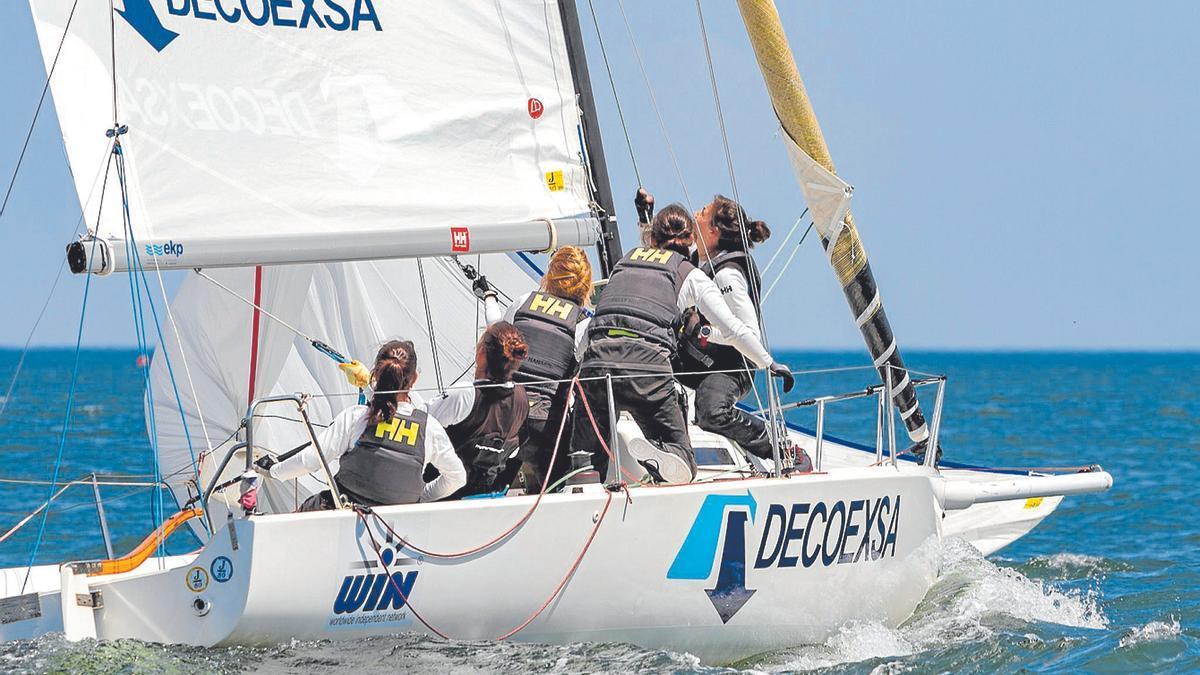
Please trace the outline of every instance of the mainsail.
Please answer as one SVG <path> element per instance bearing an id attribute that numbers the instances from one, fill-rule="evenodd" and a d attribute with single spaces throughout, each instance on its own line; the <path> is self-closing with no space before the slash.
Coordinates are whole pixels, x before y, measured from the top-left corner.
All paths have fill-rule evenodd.
<path id="1" fill-rule="evenodd" d="M 58 59 L 51 84 L 72 171 L 88 220 L 89 233 L 101 241 L 93 260 L 91 246 L 74 248 L 73 270 L 105 273 L 139 265 L 145 269 L 239 266 L 547 249 L 557 244 L 593 244 L 597 236 L 574 82 L 558 3 L 550 0 L 519 0 L 500 3 L 346 0 L 322 2 L 118 0 L 114 16 L 107 1 L 30 0 L 47 69 Z M 91 190 L 109 160 L 110 133 L 120 129 L 119 142 L 127 166 L 130 228 L 124 227 L 117 207 L 95 216 L 101 193 L 119 207 L 114 171 L 107 190 Z M 132 238 L 139 262 L 128 259 L 125 245 Z"/>
<path id="2" fill-rule="evenodd" d="M 306 404 L 313 421 L 325 423 L 357 397 L 331 360 L 269 314 L 351 357 L 369 361 L 386 338 L 413 338 L 421 367 L 420 388 L 472 377 L 473 347 L 483 320 L 469 283 L 452 254 L 474 265 L 510 297 L 531 289 L 535 281 L 506 252 L 597 242 L 606 194 L 587 166 L 601 155 L 595 128 L 580 118 L 590 107 L 583 65 L 570 51 L 580 49 L 572 2 L 508 0 L 502 3 L 346 0 L 320 2 L 133 0 L 110 2 L 30 0 L 69 159 L 88 226 L 87 238 L 67 251 L 74 272 L 205 268 L 212 281 L 192 274 L 179 289 L 152 365 L 147 417 L 165 479 L 181 503 L 196 475 L 194 459 L 225 453 L 251 400 L 273 394 L 320 392 Z M 303 426 L 268 416 L 255 422 L 255 444 L 280 453 L 304 441 Z M 322 485 L 313 478 L 266 488 L 265 509 L 287 510 Z M 119 150 L 125 169 L 123 187 L 110 163 Z"/>

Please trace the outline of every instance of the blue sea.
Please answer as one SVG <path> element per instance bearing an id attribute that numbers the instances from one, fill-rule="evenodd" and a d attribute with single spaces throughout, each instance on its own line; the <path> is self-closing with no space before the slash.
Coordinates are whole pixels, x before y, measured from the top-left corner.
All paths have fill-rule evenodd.
<path id="1" fill-rule="evenodd" d="M 731 669 L 706 667 L 690 656 L 617 644 L 544 645 L 448 642 L 408 634 L 346 643 L 298 642 L 260 649 L 200 649 L 133 642 L 68 644 L 60 636 L 0 645 L 0 671 L 121 672 L 301 672 L 332 668 L 369 672 L 524 671 L 569 672 L 843 672 L 1200 671 L 1200 523 L 1200 354 L 1120 353 L 967 353 L 908 352 L 911 369 L 948 375 L 942 442 L 946 459 L 996 466 L 1103 465 L 1116 479 L 1111 492 L 1067 499 L 1052 516 L 1019 542 L 986 559 L 964 544 L 947 545 L 942 577 L 911 619 L 897 629 L 852 623 L 821 645 L 801 645 L 748 659 Z M 143 379 L 133 351 L 85 351 L 59 482 L 96 473 L 125 482 L 145 481 L 154 475 L 142 404 Z M 60 443 L 73 355 L 69 350 L 30 351 L 0 420 L 0 480 L 47 481 Z M 37 562 L 98 557 L 104 553 L 91 486 L 70 487 L 51 509 Z M 116 551 L 128 551 L 152 528 L 155 509 L 174 510 L 171 499 L 143 486 L 107 485 L 100 488 Z M 0 531 L 6 530 L 48 497 L 48 485 L 5 482 L 0 483 Z M 873 443 L 873 410 L 868 401 L 831 407 L 826 430 L 836 436 Z M 871 373 L 859 370 L 801 376 L 791 398 L 853 390 L 872 383 Z M 40 521 L 36 519 L 0 545 L 0 567 L 27 565 Z M 864 353 L 786 353 L 785 358 L 796 369 L 838 368 L 866 363 Z M 20 353 L 0 350 L 0 387 L 10 380 Z M 810 427 L 812 412 L 796 412 L 793 420 Z M 170 544 L 178 552 L 195 545 L 181 537 Z"/>

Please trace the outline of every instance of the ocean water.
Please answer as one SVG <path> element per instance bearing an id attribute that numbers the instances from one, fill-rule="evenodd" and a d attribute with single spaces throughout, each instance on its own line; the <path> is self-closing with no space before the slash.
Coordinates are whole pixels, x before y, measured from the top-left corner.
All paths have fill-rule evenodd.
<path id="1" fill-rule="evenodd" d="M 946 458 L 994 466 L 1049 466 L 1100 463 L 1115 476 L 1115 486 L 1109 493 L 1067 499 L 1050 518 L 1017 543 L 986 559 L 960 541 L 945 546 L 942 577 L 910 619 L 897 629 L 871 624 L 848 624 L 822 645 L 800 645 L 746 660 L 729 669 L 703 666 L 693 656 L 616 644 L 537 645 L 514 643 L 446 642 L 408 634 L 343 643 L 299 642 L 260 649 L 201 649 L 134 642 L 69 644 L 59 636 L 0 645 L 0 671 L 123 672 L 306 672 L 325 667 L 370 672 L 465 672 L 511 670 L 559 672 L 977 672 L 1012 671 L 1170 672 L 1200 670 L 1200 524 L 1196 521 L 1200 497 L 1200 354 L 1058 353 L 912 353 L 907 354 L 911 369 L 949 374 L 942 439 Z M 135 353 L 124 351 L 85 351 L 60 478 L 63 482 L 95 472 L 145 478 L 153 475 L 141 401 L 143 383 Z M 50 476 L 60 438 L 73 353 L 68 351 L 32 351 L 0 420 L 0 479 L 46 481 Z M 37 560 L 47 562 L 103 555 L 92 490 L 86 486 L 70 488 L 51 510 Z M 101 487 L 116 550 L 127 551 L 150 530 L 155 508 L 173 511 L 171 500 L 139 485 Z M 5 482 L 0 483 L 0 532 L 7 529 L 47 497 L 48 486 Z M 845 371 L 801 377 L 790 398 L 854 390 L 872 382 L 870 372 Z M 872 442 L 873 409 L 864 403 L 829 409 L 829 434 Z M 791 353 L 785 359 L 797 370 L 862 365 L 866 357 L 857 353 Z M 27 564 L 39 520 L 0 544 L 0 567 Z M 0 385 L 9 381 L 18 353 L 0 351 Z M 195 544 L 178 537 L 170 547 L 180 552 Z M 797 413 L 794 421 L 810 426 L 811 413 Z"/>

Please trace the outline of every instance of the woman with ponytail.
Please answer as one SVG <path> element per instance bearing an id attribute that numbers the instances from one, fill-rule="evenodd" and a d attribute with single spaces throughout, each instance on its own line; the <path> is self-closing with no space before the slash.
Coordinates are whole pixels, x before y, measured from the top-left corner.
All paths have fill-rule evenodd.
<path id="1" fill-rule="evenodd" d="M 487 327 L 477 344 L 475 378 L 473 383 L 453 387 L 443 396 L 428 403 L 429 416 L 444 425 L 454 448 L 467 470 L 467 484 L 453 494 L 452 498 L 506 491 L 515 477 L 522 461 L 515 457 L 524 438 L 524 429 L 529 409 L 529 402 L 524 387 L 513 382 L 513 376 L 528 355 L 528 345 L 518 330 L 507 321 L 499 321 Z"/>
<path id="2" fill-rule="evenodd" d="M 761 458 L 770 459 L 773 455 L 768 432 L 763 420 L 736 407 L 736 403 L 751 391 L 753 379 L 752 366 L 731 344 L 730 336 L 718 327 L 706 325 L 706 320 L 702 315 L 697 325 L 702 326 L 684 338 L 688 343 L 680 352 L 680 381 L 695 390 L 696 423 L 701 429 L 724 436 L 738 443 L 747 451 Z M 762 221 L 752 220 L 738 203 L 722 195 L 716 195 L 711 202 L 695 214 L 697 229 L 696 253 L 700 270 L 715 281 L 729 310 L 761 340 L 761 322 L 760 305 L 761 277 L 749 249 L 770 237 L 770 228 Z"/>
<path id="3" fill-rule="evenodd" d="M 331 462 L 340 458 L 340 467 L 334 479 L 341 495 L 352 503 L 368 506 L 399 504 L 439 500 L 458 490 L 466 481 L 467 474 L 443 426 L 433 417 L 413 405 L 408 393 L 417 379 L 417 359 L 413 342 L 396 340 L 386 343 L 378 352 L 369 379 L 375 392 L 368 405 L 355 405 L 340 413 L 318 439 L 326 461 Z M 286 480 L 322 471 L 321 462 L 314 447 L 310 446 L 299 454 L 279 463 L 260 460 L 259 467 L 268 471 L 271 478 Z M 327 490 L 312 497 L 301 506 L 301 512 L 334 508 L 331 492 Z M 427 464 L 434 466 L 440 474 L 428 483 L 422 477 Z"/>
<path id="4" fill-rule="evenodd" d="M 543 484 L 546 472 L 550 471 L 553 481 L 566 473 L 569 463 L 566 447 L 569 437 L 565 432 L 560 444 L 563 448 L 552 470 L 549 463 L 567 405 L 571 379 L 578 370 L 578 359 L 590 320 L 587 309 L 593 292 L 592 268 L 585 250 L 575 246 L 563 246 L 552 254 L 539 288 L 515 299 L 506 310 L 501 310 L 494 291 L 487 286 L 486 278 L 476 285 L 485 306 L 485 315 L 489 325 L 503 319 L 513 324 L 528 344 L 529 356 L 521 364 L 513 379 L 526 387 L 529 400 L 529 413 L 524 431 L 526 439 L 521 448 L 520 457 L 526 467 L 526 485 L 529 491 Z"/>

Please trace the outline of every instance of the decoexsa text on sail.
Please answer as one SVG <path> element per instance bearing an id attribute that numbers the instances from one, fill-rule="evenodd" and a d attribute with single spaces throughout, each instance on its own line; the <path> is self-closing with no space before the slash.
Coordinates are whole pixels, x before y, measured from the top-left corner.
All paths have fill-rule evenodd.
<path id="1" fill-rule="evenodd" d="M 372 0 L 354 0 L 352 9 L 347 8 L 349 0 L 167 0 L 168 13 L 175 16 L 187 16 L 210 21 L 222 20 L 228 23 L 238 23 L 244 20 L 256 26 L 274 25 L 278 27 L 331 29 L 337 31 L 357 31 L 367 23 L 377 31 L 383 30 Z"/>

